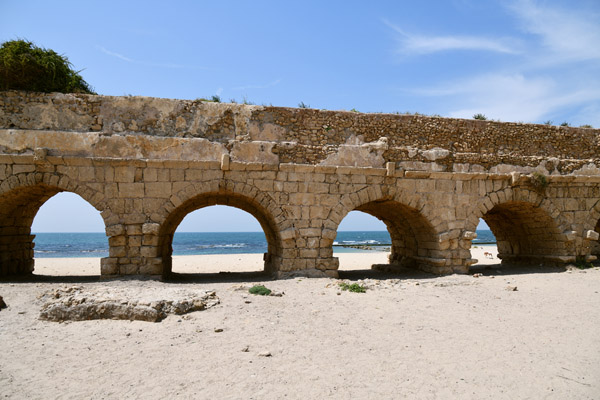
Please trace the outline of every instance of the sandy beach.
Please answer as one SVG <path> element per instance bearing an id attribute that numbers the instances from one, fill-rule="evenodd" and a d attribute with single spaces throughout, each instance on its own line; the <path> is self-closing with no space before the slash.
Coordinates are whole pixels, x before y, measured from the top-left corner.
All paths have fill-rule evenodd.
<path id="1" fill-rule="evenodd" d="M 233 255 L 176 257 L 177 272 L 210 273 L 205 279 L 172 282 L 122 279 L 104 280 L 84 276 L 97 274 L 99 259 L 36 259 L 36 274 L 64 276 L 27 281 L 0 281 L 0 294 L 9 307 L 0 311 L 0 392 L 3 398 L 26 399 L 69 398 L 216 398 L 220 399 L 299 398 L 392 398 L 521 399 L 525 398 L 576 399 L 596 399 L 600 397 L 600 268 L 564 270 L 538 267 L 501 270 L 493 248 L 485 247 L 472 252 L 483 263 L 473 268 L 473 274 L 438 277 L 410 270 L 393 276 L 368 271 L 368 264 L 385 262 L 386 252 L 339 253 L 343 281 L 366 286 L 366 294 L 341 291 L 338 279 L 295 279 L 272 281 L 265 276 L 213 273 L 261 270 L 263 255 Z M 191 295 L 205 290 L 215 291 L 221 303 L 204 311 L 169 316 L 161 322 L 102 320 L 57 323 L 39 320 L 44 293 L 76 286 L 91 297 L 101 296 L 110 288 L 147 296 Z M 250 295 L 246 289 L 259 282 L 284 295 L 280 297 Z M 493 250 L 493 259 L 483 257 L 483 251 Z"/>
<path id="2" fill-rule="evenodd" d="M 227 255 L 177 256 L 173 256 L 173 271 L 177 273 L 191 273 L 195 274 L 206 273 L 233 272 L 254 272 L 263 270 L 263 254 L 233 254 Z M 34 273 L 38 275 L 85 276 L 100 275 L 100 258 L 37 258 Z M 373 250 L 372 251 L 340 253 L 336 252 L 335 256 L 339 258 L 340 270 L 360 270 L 369 269 L 372 264 L 386 264 L 389 252 Z M 499 263 L 496 246 L 492 245 L 479 245 L 472 249 L 472 257 L 479 259 L 479 265 L 486 265 Z M 486 257 L 484 253 L 491 253 L 493 258 Z"/>

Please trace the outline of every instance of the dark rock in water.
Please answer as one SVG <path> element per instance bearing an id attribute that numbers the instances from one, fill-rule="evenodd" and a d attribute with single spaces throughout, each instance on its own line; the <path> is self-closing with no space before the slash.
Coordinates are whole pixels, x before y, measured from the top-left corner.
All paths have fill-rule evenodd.
<path id="1" fill-rule="evenodd" d="M 0 309 L 7 308 L 7 304 L 6 304 L 1 296 L 0 297 Z"/>

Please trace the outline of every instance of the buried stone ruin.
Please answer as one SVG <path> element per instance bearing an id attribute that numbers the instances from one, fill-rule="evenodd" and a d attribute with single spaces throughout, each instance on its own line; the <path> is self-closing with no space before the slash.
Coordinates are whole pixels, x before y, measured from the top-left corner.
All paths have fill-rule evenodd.
<path id="1" fill-rule="evenodd" d="M 363 211 L 384 221 L 392 239 L 388 268 L 409 267 L 440 274 L 467 273 L 475 261 L 469 253 L 479 219 L 485 220 L 498 240 L 498 257 L 505 263 L 562 264 L 595 260 L 600 251 L 600 130 L 592 129 L 443 118 L 414 115 L 371 114 L 136 97 L 1 92 L 0 97 L 0 275 L 28 274 L 34 271 L 32 222 L 39 208 L 53 195 L 65 191 L 76 193 L 101 212 L 109 245 L 109 256 L 101 260 L 101 275 L 169 275 L 172 267 L 172 243 L 175 230 L 186 215 L 202 207 L 221 204 L 245 210 L 260 222 L 268 243 L 263 269 L 275 276 L 337 276 L 338 262 L 332 247 L 340 222 L 351 210 Z"/>

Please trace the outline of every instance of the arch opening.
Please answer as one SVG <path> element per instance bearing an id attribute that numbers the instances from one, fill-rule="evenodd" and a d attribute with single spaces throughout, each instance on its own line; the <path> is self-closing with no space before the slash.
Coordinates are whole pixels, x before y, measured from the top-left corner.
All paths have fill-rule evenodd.
<path id="1" fill-rule="evenodd" d="M 87 231 L 103 230 L 104 222 L 96 209 L 76 193 L 72 193 L 60 188 L 43 184 L 38 184 L 14 189 L 0 195 L 0 275 L 28 275 L 34 272 L 44 275 L 100 275 L 100 265 L 95 258 L 108 255 L 108 242 L 104 232 L 94 234 L 92 238 L 76 233 L 67 238 L 64 233 L 71 227 L 77 226 Z M 46 257 L 94 257 L 93 261 L 86 262 L 83 269 L 77 267 L 66 269 L 57 268 L 57 264 L 41 261 Z M 70 204 L 57 214 L 57 206 L 64 203 Z M 90 219 L 77 218 L 82 215 L 90 217 L 95 221 L 89 227 Z M 39 262 L 38 269 L 34 268 L 36 257 Z"/>
<path id="2" fill-rule="evenodd" d="M 486 267 L 497 266 L 502 261 L 498 257 L 498 251 L 496 238 L 494 233 L 484 220 L 480 219 L 476 229 L 477 237 L 471 241 L 471 246 L 470 250 L 472 259 L 476 259 L 477 263 L 473 267 Z"/>
<path id="3" fill-rule="evenodd" d="M 489 227 L 496 239 L 498 256 L 503 265 L 545 263 L 561 263 L 569 253 L 573 254 L 572 244 L 566 241 L 564 236 L 560 231 L 554 219 L 541 208 L 527 202 L 513 201 L 498 204 L 481 217 Z"/>
<path id="4" fill-rule="evenodd" d="M 172 211 L 160 228 L 158 240 L 158 256 L 161 260 L 163 268 L 163 277 L 172 277 L 173 275 L 224 272 L 230 272 L 223 270 L 215 271 L 211 269 L 203 269 L 194 265 L 198 260 L 189 261 L 174 260 L 173 255 L 181 254 L 186 246 L 192 252 L 202 248 L 211 248 L 216 249 L 215 245 L 219 246 L 242 249 L 247 246 L 253 248 L 255 252 L 261 245 L 257 242 L 262 242 L 266 251 L 258 258 L 262 258 L 260 272 L 267 273 L 273 273 L 280 263 L 282 250 L 280 240 L 273 220 L 262 206 L 252 199 L 244 196 L 232 193 L 218 192 L 198 195 L 188 200 Z M 240 239 L 240 235 L 215 234 L 207 239 L 207 235 L 194 235 L 188 231 L 192 228 L 183 219 L 197 210 L 210 211 L 211 206 L 225 206 L 243 211 L 255 219 L 262 232 L 254 232 L 251 236 L 246 235 L 245 242 L 235 241 Z M 210 222 L 203 222 L 201 226 L 194 230 L 210 231 Z M 252 271 L 257 271 L 253 267 L 259 263 L 253 255 L 250 267 Z M 247 265 L 239 266 L 245 272 L 251 272 Z M 187 225 L 181 232 L 176 231 L 181 224 Z M 207 240 L 203 244 L 200 240 Z M 265 238 L 260 238 L 262 233 Z M 254 243 L 245 243 L 250 241 Z"/>
<path id="5" fill-rule="evenodd" d="M 336 238 L 333 244 L 334 254 L 339 260 L 338 271 L 346 271 L 363 270 L 370 267 L 374 264 L 387 264 L 391 248 L 391 239 L 386 225 L 379 219 L 369 214 L 356 210 L 349 212 L 339 225 Z"/>
<path id="6" fill-rule="evenodd" d="M 359 211 L 370 215 L 382 221 L 389 234 L 391 242 L 387 264 L 372 264 L 371 269 L 389 271 L 397 271 L 403 268 L 418 268 L 428 271 L 436 268 L 431 262 L 440 258 L 439 245 L 435 231 L 430 222 L 416 209 L 393 200 L 375 200 L 356 207 L 353 211 Z"/>

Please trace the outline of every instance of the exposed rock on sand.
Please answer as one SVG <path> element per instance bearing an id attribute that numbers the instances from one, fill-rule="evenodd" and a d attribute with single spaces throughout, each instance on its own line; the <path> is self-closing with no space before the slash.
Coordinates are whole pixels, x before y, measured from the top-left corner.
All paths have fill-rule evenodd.
<path id="1" fill-rule="evenodd" d="M 169 314 L 181 315 L 195 311 L 201 311 L 219 304 L 219 299 L 214 292 L 177 293 L 172 291 L 168 293 L 154 293 L 154 299 L 148 299 L 148 293 L 143 292 L 129 293 L 122 290 L 106 287 L 99 291 L 90 290 L 79 287 L 70 287 L 65 289 L 56 289 L 44 293 L 39 298 L 45 302 L 40 313 L 40 319 L 59 322 L 68 321 L 80 321 L 100 319 L 135 320 L 154 322 L 159 322 Z M 159 299 L 163 296 L 172 300 Z"/>

